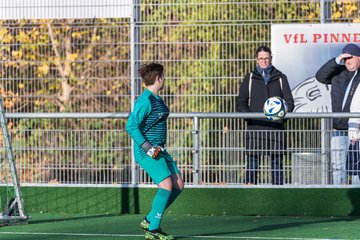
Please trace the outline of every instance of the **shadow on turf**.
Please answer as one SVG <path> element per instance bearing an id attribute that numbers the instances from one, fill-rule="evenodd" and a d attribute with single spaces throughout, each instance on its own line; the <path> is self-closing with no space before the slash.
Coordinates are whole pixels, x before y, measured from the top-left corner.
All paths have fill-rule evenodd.
<path id="1" fill-rule="evenodd" d="M 349 189 L 347 193 L 347 195 L 352 205 L 352 209 L 349 214 L 351 216 L 360 216 L 360 190 L 355 188 L 356 189 Z"/>
<path id="2" fill-rule="evenodd" d="M 110 217 L 121 216 L 121 214 L 104 214 L 100 215 L 91 215 L 72 217 L 73 216 L 59 218 L 49 219 L 34 220 L 30 219 L 29 222 L 29 224 L 37 224 L 54 222 L 67 221 L 79 220 L 86 219 L 94 219 L 99 218 Z"/>
<path id="3" fill-rule="evenodd" d="M 299 227 L 305 225 L 323 223 L 328 223 L 346 221 L 354 221 L 360 219 L 360 217 L 337 217 L 335 218 L 331 218 L 324 220 L 307 220 L 309 221 L 298 219 L 302 221 L 297 222 L 293 222 L 277 224 L 270 224 L 262 223 L 266 226 L 261 226 L 246 230 L 232 231 L 226 231 L 218 232 L 214 231 L 210 233 L 202 233 L 201 236 L 223 236 L 229 234 L 236 234 L 247 233 L 258 232 L 265 231 L 263 232 L 274 230 L 290 228 Z M 186 239 L 190 238 L 190 236 L 177 236 L 176 239 Z M 238 227 L 241 228 L 241 222 Z M 264 219 L 261 216 L 260 219 Z"/>
<path id="4" fill-rule="evenodd" d="M 286 223 L 280 224 L 275 224 L 258 227 L 254 229 L 243 231 L 241 232 L 251 232 L 266 231 L 280 229 L 288 228 L 297 227 L 304 225 L 314 224 L 323 223 L 328 223 L 344 221 L 354 221 L 360 219 L 360 217 L 337 217 L 335 218 L 331 218 L 324 220 L 312 220 L 297 222 Z"/>

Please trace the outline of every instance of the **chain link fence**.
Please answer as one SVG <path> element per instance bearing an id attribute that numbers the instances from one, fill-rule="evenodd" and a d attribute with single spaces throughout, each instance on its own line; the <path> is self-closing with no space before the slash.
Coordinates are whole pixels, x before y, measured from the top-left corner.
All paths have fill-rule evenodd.
<path id="1" fill-rule="evenodd" d="M 167 84 L 161 95 L 173 113 L 189 112 L 230 113 L 235 112 L 236 97 L 244 75 L 255 67 L 254 51 L 260 45 L 271 45 L 271 25 L 275 23 L 307 23 L 360 22 L 360 1 L 211 1 L 189 0 L 176 1 L 166 0 L 152 1 L 148 0 L 66 1 L 15 0 L 0 2 L 0 75 L 1 79 L 0 92 L 7 113 L 15 114 L 9 117 L 9 128 L 12 135 L 22 183 L 107 184 L 151 183 L 150 179 L 141 171 L 136 171 L 131 159 L 130 140 L 124 129 L 126 118 L 40 118 L 19 118 L 16 114 L 65 113 L 127 113 L 131 111 L 134 101 L 144 88 L 136 71 L 141 64 L 154 61 L 165 65 Z M 194 168 L 194 151 L 193 118 L 170 118 L 168 147 L 178 160 L 187 184 L 242 184 L 245 165 L 243 136 L 247 126 L 241 117 L 201 119 L 201 151 L 200 158 L 201 174 L 196 175 L 200 170 Z M 321 149 L 319 120 L 291 119 L 288 124 L 289 148 L 286 160 L 286 183 L 295 183 L 299 177 L 290 175 L 292 164 L 305 156 L 297 153 L 298 145 L 292 145 L 293 139 L 301 138 L 305 145 L 299 153 L 318 153 Z M 261 168 L 268 172 L 268 162 L 264 159 Z M 263 176 L 263 184 L 271 182 L 269 176 Z M 330 169 L 327 165 L 324 175 Z"/>

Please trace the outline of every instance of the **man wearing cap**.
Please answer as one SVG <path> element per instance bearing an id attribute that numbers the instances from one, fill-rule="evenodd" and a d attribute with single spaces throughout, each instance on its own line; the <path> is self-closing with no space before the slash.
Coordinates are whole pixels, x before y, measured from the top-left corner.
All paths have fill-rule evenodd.
<path id="1" fill-rule="evenodd" d="M 318 70 L 315 76 L 318 81 L 325 84 L 331 84 L 331 96 L 332 112 L 350 112 L 350 106 L 356 89 L 360 81 L 360 76 L 359 72 L 360 64 L 360 47 L 354 44 L 348 44 L 342 49 L 342 53 L 337 57 L 331 59 Z M 348 118 L 333 118 L 333 127 L 336 131 L 333 131 L 333 136 L 331 140 L 331 161 L 333 173 L 333 184 L 338 185 L 347 183 L 346 160 L 349 143 L 348 138 Z"/>

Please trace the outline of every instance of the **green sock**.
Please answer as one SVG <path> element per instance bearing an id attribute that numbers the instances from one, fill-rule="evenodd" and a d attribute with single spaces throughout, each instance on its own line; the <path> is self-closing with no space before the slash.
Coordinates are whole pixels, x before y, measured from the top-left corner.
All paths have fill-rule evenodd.
<path id="1" fill-rule="evenodd" d="M 174 202 L 177 197 L 181 194 L 182 190 L 181 190 L 177 188 L 173 188 L 167 204 L 166 209 Z"/>
<path id="2" fill-rule="evenodd" d="M 161 220 L 165 210 L 170 197 L 171 192 L 165 189 L 159 188 L 154 198 L 151 211 L 146 218 L 149 222 L 150 220 L 150 225 L 149 230 L 154 230 L 160 228 L 160 226 Z"/>

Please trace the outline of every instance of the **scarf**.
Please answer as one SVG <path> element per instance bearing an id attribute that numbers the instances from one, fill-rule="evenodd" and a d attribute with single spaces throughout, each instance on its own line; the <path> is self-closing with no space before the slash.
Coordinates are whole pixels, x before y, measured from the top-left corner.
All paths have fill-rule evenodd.
<path id="1" fill-rule="evenodd" d="M 273 65 L 270 64 L 267 68 L 264 69 L 259 67 L 260 66 L 256 66 L 256 68 L 257 72 L 261 75 L 265 83 L 269 83 L 267 82 L 269 81 L 271 76 L 270 77 L 271 72 L 273 69 L 274 68 Z"/>

